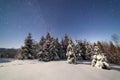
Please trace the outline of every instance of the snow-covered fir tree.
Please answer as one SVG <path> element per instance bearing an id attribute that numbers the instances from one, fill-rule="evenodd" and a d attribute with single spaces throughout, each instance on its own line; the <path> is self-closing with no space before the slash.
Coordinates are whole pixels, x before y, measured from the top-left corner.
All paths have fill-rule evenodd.
<path id="1" fill-rule="evenodd" d="M 29 33 L 27 37 L 24 42 L 24 46 L 21 47 L 18 52 L 18 57 L 17 55 L 18 59 L 34 59 L 35 57 L 35 49 L 36 49 L 34 44 L 33 41 L 31 34 Z"/>

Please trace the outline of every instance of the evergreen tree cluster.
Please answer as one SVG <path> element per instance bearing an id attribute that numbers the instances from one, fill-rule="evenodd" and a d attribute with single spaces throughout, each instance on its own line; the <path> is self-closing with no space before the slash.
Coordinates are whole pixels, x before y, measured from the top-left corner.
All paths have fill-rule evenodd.
<path id="1" fill-rule="evenodd" d="M 47 33 L 46 36 L 42 36 L 39 42 L 36 43 L 32 38 L 31 34 L 28 34 L 28 35 L 25 40 L 24 42 L 24 46 L 21 47 L 18 51 L 15 57 L 18 59 L 39 59 L 41 61 L 45 61 L 62 60 L 67 59 L 66 55 L 67 49 L 69 42 L 70 41 L 71 41 L 73 48 L 74 53 L 75 53 L 77 61 L 78 60 L 91 60 L 91 57 L 96 53 L 94 49 L 94 47 L 98 46 L 99 50 L 98 52 L 104 54 L 107 58 L 109 62 L 113 63 L 120 64 L 120 46 L 118 45 L 116 45 L 111 42 L 107 43 L 109 42 L 102 42 L 98 41 L 97 43 L 91 43 L 87 41 L 77 40 L 75 41 L 77 42 L 73 42 L 72 39 L 71 39 L 66 35 L 65 35 L 60 42 L 58 39 L 59 38 L 55 38 L 50 35 L 50 33 Z"/>

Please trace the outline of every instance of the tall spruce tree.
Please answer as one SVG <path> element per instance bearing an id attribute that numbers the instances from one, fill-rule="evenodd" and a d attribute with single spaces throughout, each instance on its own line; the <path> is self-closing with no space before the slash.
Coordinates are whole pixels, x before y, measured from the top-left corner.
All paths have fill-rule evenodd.
<path id="1" fill-rule="evenodd" d="M 47 32 L 46 37 L 47 40 L 51 40 L 51 36 L 49 32 Z"/>
<path id="2" fill-rule="evenodd" d="M 60 45 L 61 43 L 61 59 L 66 59 L 67 57 L 66 56 L 66 51 L 67 53 L 66 49 L 67 50 L 68 43 L 70 39 L 69 38 L 65 33 L 65 35 L 63 39 L 62 38 Z"/>
<path id="3" fill-rule="evenodd" d="M 19 55 L 18 56 L 19 59 L 34 59 L 35 55 L 35 50 L 33 40 L 31 35 L 30 32 L 25 40 L 23 48 L 22 46 L 21 48 L 18 52 Z"/>

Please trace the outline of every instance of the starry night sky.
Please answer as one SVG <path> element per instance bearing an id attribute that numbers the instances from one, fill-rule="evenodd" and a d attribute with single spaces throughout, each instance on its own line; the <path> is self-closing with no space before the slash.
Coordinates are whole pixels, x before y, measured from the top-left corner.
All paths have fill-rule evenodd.
<path id="1" fill-rule="evenodd" d="M 65 33 L 69 35 L 73 40 L 78 39 L 86 39 L 93 42 L 99 40 L 105 41 L 109 41 L 110 40 L 110 36 L 115 33 L 119 35 L 120 33 L 120 0 L 0 0 L 0 47 L 11 48 L 17 48 L 23 45 L 25 37 L 26 37 L 29 32 L 32 33 L 33 38 L 37 41 L 39 41 L 42 35 L 46 35 L 47 32 L 50 32 L 52 36 L 57 37 L 60 39 L 64 36 Z"/>

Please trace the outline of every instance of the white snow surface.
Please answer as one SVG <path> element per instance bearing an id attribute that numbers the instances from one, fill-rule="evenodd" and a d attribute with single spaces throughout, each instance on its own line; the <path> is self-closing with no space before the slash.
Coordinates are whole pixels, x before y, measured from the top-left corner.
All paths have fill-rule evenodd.
<path id="1" fill-rule="evenodd" d="M 91 66 L 89 61 L 81 61 L 77 64 L 68 64 L 67 61 L 55 61 L 45 62 L 41 62 L 37 60 L 14 60 L 8 59 L 10 60 L 5 59 L 0 59 L 0 80 L 120 80 L 120 66 L 118 65 L 110 64 L 111 66 L 111 70 L 109 70 L 99 69 Z M 3 61 L 5 60 L 5 62 Z"/>

